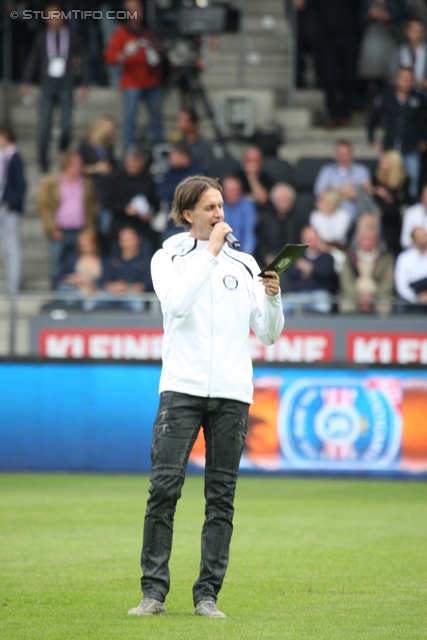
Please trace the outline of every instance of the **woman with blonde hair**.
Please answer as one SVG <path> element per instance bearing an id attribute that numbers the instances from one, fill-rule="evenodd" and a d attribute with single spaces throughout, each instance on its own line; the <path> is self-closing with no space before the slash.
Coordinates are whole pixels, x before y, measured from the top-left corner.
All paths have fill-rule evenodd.
<path id="1" fill-rule="evenodd" d="M 105 114 L 96 118 L 89 126 L 85 135 L 85 139 L 94 146 L 102 145 L 108 148 L 117 130 L 117 121 L 111 116 Z"/>
<path id="2" fill-rule="evenodd" d="M 98 221 L 98 231 L 100 235 L 101 246 L 104 254 L 108 252 L 109 247 L 106 238 L 108 234 L 112 216 L 105 206 L 105 201 L 106 185 L 109 178 L 116 167 L 116 161 L 114 157 L 113 141 L 117 131 L 117 124 L 115 119 L 108 115 L 101 115 L 92 122 L 87 130 L 84 138 L 80 144 L 79 150 L 84 162 L 83 172 L 92 178 L 100 206 L 100 211 Z"/>
<path id="3" fill-rule="evenodd" d="M 389 150 L 382 153 L 379 159 L 378 166 L 374 176 L 372 192 L 375 201 L 379 208 L 381 217 L 381 235 L 389 251 L 396 255 L 400 252 L 400 235 L 402 215 L 402 208 L 404 204 L 411 204 L 411 199 L 409 193 L 409 177 L 406 173 L 404 168 L 402 155 L 396 150 Z"/>
<path id="4" fill-rule="evenodd" d="M 335 247 L 341 249 L 347 245 L 347 236 L 351 226 L 352 220 L 351 215 L 345 208 L 341 207 L 341 195 L 339 191 L 335 189 L 325 189 L 316 200 L 316 209 L 310 213 L 309 223 L 317 232 L 320 238 L 327 246 L 326 251 L 328 248 Z"/>
<path id="5" fill-rule="evenodd" d="M 379 160 L 378 166 L 375 175 L 375 179 L 378 183 L 388 187 L 390 189 L 401 189 L 408 180 L 408 177 L 404 168 L 403 158 L 400 152 L 394 149 L 383 152 Z"/>

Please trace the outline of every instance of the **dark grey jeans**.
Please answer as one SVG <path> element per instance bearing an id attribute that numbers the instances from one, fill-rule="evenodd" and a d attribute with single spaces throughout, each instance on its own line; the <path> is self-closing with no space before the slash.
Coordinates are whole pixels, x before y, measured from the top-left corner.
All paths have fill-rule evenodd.
<path id="1" fill-rule="evenodd" d="M 228 562 L 234 510 L 233 505 L 239 464 L 245 441 L 248 423 L 248 404 L 235 400 L 201 397 L 167 391 L 162 393 L 154 428 L 151 453 L 152 463 L 151 483 L 145 519 L 141 564 L 143 573 L 141 584 L 144 596 L 164 601 L 169 590 L 170 580 L 168 565 L 172 544 L 174 514 L 184 481 L 188 459 L 201 425 L 203 426 L 206 445 L 205 490 L 205 519 L 202 531 L 200 574 L 193 587 L 194 604 L 203 599 L 216 599 L 223 582 Z"/>
<path id="2" fill-rule="evenodd" d="M 40 101 L 39 145 L 39 160 L 41 169 L 45 172 L 49 169 L 49 147 L 52 125 L 53 112 L 56 105 L 59 105 L 61 110 L 60 123 L 61 134 L 60 141 L 60 149 L 65 150 L 69 146 L 71 139 L 72 118 L 73 106 L 73 86 L 58 87 L 47 84 L 42 87 Z"/>

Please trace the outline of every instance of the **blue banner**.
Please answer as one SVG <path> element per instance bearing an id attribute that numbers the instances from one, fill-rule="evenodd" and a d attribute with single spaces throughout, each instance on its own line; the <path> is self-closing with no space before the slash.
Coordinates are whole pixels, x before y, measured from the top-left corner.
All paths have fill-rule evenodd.
<path id="1" fill-rule="evenodd" d="M 251 407 L 248 434 L 241 469 L 253 472 L 353 473 L 411 475 L 427 475 L 427 371 L 419 369 L 375 369 L 329 368 L 321 366 L 293 367 L 260 367 L 254 369 L 254 403 Z M 64 362 L 0 362 L 0 470 L 37 470 L 127 472 L 149 472 L 152 427 L 157 409 L 160 366 L 156 364 Z M 197 471 L 204 467 L 204 441 L 201 433 L 190 458 L 190 468 Z"/>
<path id="2" fill-rule="evenodd" d="M 158 389 L 160 365 L 51 363 L 1 363 L 0 371 L 0 469 L 13 469 L 89 471 L 120 471 L 133 472 L 148 471 L 150 467 L 150 449 L 152 428 L 158 405 Z"/>

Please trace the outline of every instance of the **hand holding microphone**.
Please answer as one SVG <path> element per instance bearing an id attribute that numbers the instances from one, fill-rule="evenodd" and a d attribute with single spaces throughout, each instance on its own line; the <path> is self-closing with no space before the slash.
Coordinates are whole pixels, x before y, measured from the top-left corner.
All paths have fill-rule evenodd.
<path id="1" fill-rule="evenodd" d="M 229 243 L 236 248 L 240 245 L 239 241 L 233 236 L 231 227 L 226 222 L 223 221 L 216 223 L 211 232 L 209 239 L 208 249 L 214 256 L 218 255 L 223 247 L 225 242 Z"/>

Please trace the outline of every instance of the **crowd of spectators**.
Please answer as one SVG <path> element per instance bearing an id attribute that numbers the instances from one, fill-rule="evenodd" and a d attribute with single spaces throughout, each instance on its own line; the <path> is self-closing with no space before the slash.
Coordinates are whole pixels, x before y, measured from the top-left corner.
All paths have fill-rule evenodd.
<path id="1" fill-rule="evenodd" d="M 143 9 L 139 0 L 125 0 L 124 7 L 134 16 L 111 32 L 105 51 L 105 63 L 118 70 L 125 108 L 123 122 L 123 158 L 117 156 L 118 121 L 108 114 L 95 118 L 81 141 L 72 141 L 71 114 L 76 77 L 83 91 L 90 78 L 90 48 L 81 46 L 81 33 L 52 12 L 62 7 L 54 1 L 45 6 L 47 28 L 36 35 L 23 69 L 22 96 L 28 95 L 29 84 L 37 74 L 41 83 L 39 157 L 42 174 L 38 188 L 37 207 L 50 248 L 50 277 L 53 289 L 81 295 L 85 310 L 114 305 L 135 310 L 144 309 L 138 293 L 152 290 L 149 265 L 153 253 L 173 234 L 181 231 L 168 218 L 176 185 L 189 175 L 203 174 L 221 178 L 225 219 L 232 227 L 245 252 L 253 254 L 262 268 L 271 261 L 285 243 L 307 243 L 306 252 L 280 277 L 285 309 L 289 314 L 301 307 L 313 312 L 356 312 L 386 314 L 393 308 L 407 310 L 426 300 L 427 280 L 427 187 L 420 189 L 421 155 L 427 142 L 426 84 L 420 74 L 427 62 L 427 52 L 420 21 L 412 20 L 406 26 L 407 39 L 392 55 L 393 81 L 374 98 L 368 124 L 369 139 L 380 155 L 375 170 L 354 158 L 352 146 L 347 140 L 336 141 L 334 162 L 323 163 L 312 185 L 312 207 L 302 206 L 297 186 L 271 172 L 260 148 L 249 145 L 230 170 L 220 172 L 211 143 L 200 135 L 197 112 L 184 107 L 176 116 L 176 130 L 170 140 L 167 165 L 161 172 L 153 171 L 152 145 L 163 139 L 161 117 L 162 49 L 143 23 Z M 12 293 L 19 290 L 21 260 L 19 225 L 25 186 L 22 160 L 14 144 L 13 131 L 0 126 L 0 175 L 2 199 L 0 205 L 0 235 L 7 268 L 7 286 Z M 330 38 L 333 28 L 327 2 L 312 2 L 320 22 L 319 34 L 325 58 L 338 54 L 354 56 L 355 43 L 344 36 L 350 10 L 362 4 L 366 21 L 391 23 L 379 17 L 389 2 L 342 2 L 341 32 Z M 49 171 L 49 138 L 53 108 L 61 106 L 60 171 Z M 135 127 L 136 111 L 142 100 L 150 113 L 148 134 L 139 145 Z M 342 107 L 336 121 L 346 124 L 350 97 L 345 83 L 337 88 Z M 336 97 L 332 85 L 324 82 L 331 111 Z M 385 117 L 385 140 L 376 139 L 376 129 Z M 405 302 L 394 308 L 389 300 L 396 292 Z M 333 295 L 343 294 L 337 304 Z"/>
<path id="2" fill-rule="evenodd" d="M 248 147 L 234 170 L 221 175 L 225 218 L 241 242 L 242 250 L 253 255 L 261 267 L 266 266 L 286 243 L 300 243 L 309 245 L 301 257 L 280 276 L 284 308 L 288 314 L 302 308 L 309 312 L 374 313 L 381 315 L 418 308 L 414 302 L 425 302 L 427 286 L 427 186 L 423 188 L 419 199 L 410 196 L 402 155 L 395 150 L 383 152 L 372 175 L 369 167 L 354 161 L 351 143 L 340 139 L 335 145 L 335 161 L 322 165 L 313 184 L 312 207 L 299 206 L 297 190 L 288 182 L 281 182 L 271 174 L 259 148 Z M 149 265 L 153 254 L 171 234 L 183 232 L 167 218 L 176 185 L 185 177 L 203 173 L 217 178 L 216 173 L 204 169 L 194 160 L 188 143 L 182 138 L 171 144 L 167 167 L 161 175 L 153 175 L 150 168 L 152 158 L 149 149 L 136 146 L 129 147 L 120 163 L 114 155 L 115 120 L 101 116 L 90 127 L 78 150 L 63 152 L 61 172 L 46 175 L 40 183 L 37 204 L 50 245 L 52 286 L 57 290 L 80 292 L 84 300 L 83 308 L 89 310 L 115 306 L 136 311 L 144 308 L 137 293 L 152 290 Z M 89 153 L 91 136 L 104 123 L 109 134 L 100 156 Z M 401 304 L 391 302 L 395 294 L 403 300 Z M 125 300 L 116 299 L 124 294 Z"/>
<path id="3" fill-rule="evenodd" d="M 285 12 L 294 18 L 297 43 L 296 53 L 297 87 L 303 87 L 315 83 L 324 90 L 327 109 L 327 127 L 349 127 L 352 112 L 360 107 L 363 102 L 370 101 L 375 94 L 381 93 L 389 82 L 393 80 L 399 67 L 413 67 L 416 88 L 425 92 L 427 87 L 427 68 L 424 37 L 427 20 L 427 9 L 424 0 L 320 0 L 285 0 Z M 315 78 L 309 76 L 307 62 L 311 58 Z"/>

